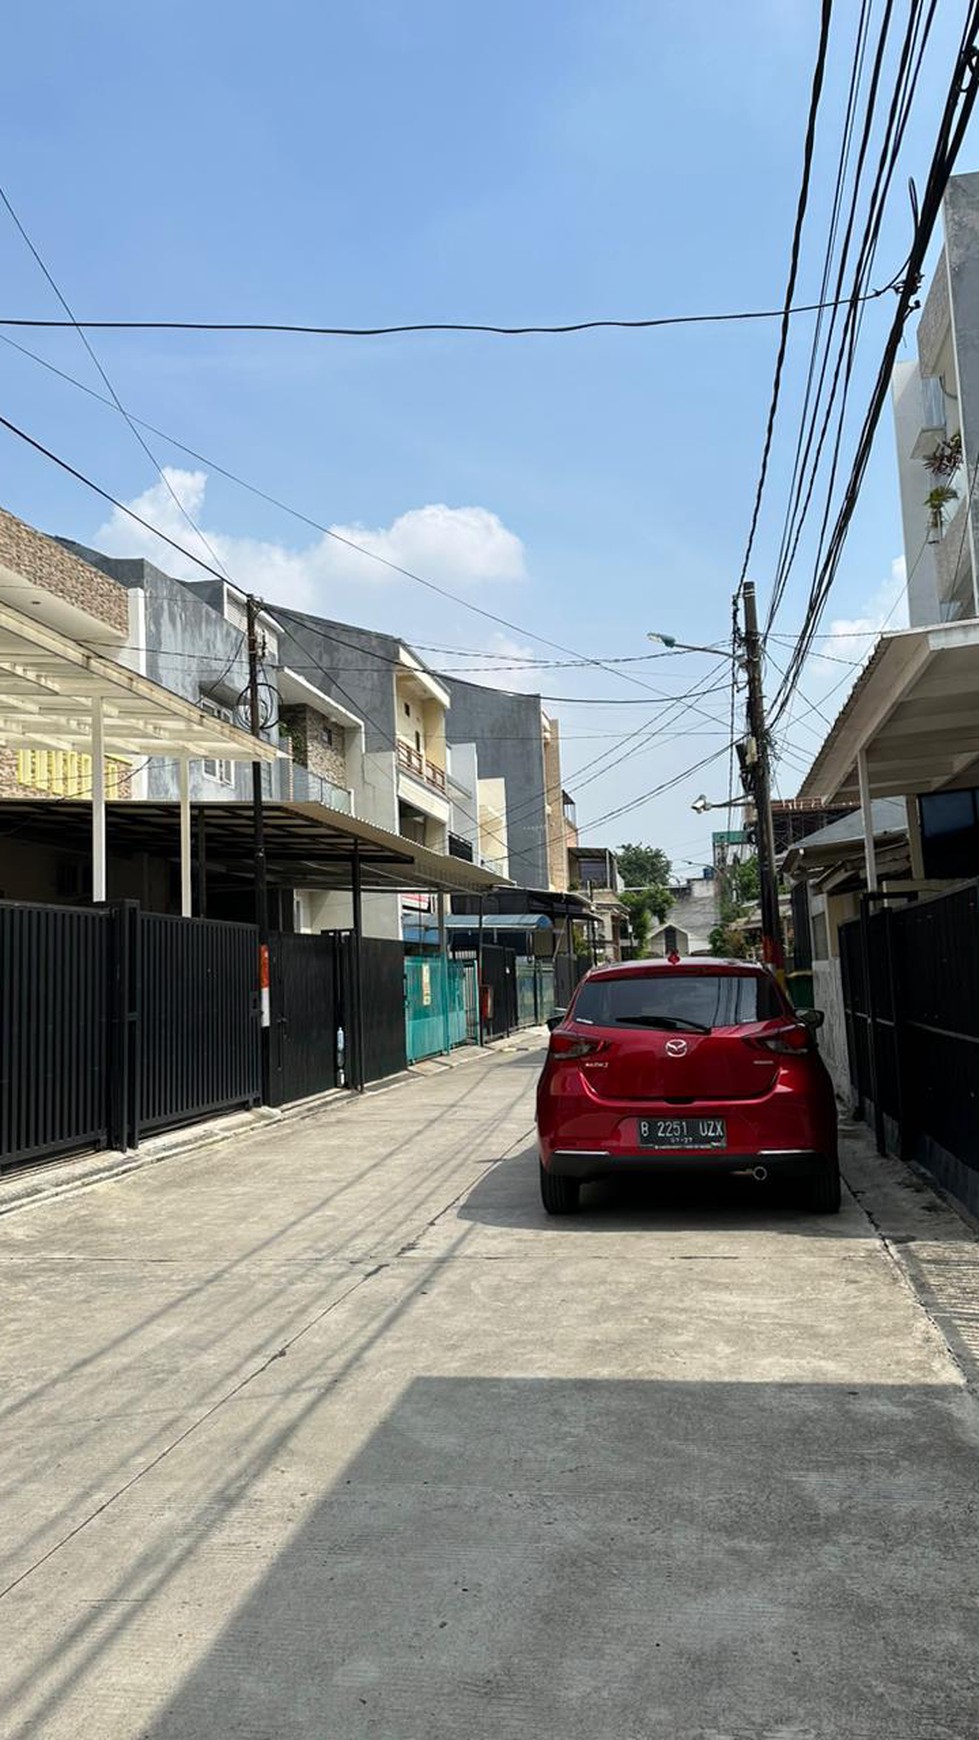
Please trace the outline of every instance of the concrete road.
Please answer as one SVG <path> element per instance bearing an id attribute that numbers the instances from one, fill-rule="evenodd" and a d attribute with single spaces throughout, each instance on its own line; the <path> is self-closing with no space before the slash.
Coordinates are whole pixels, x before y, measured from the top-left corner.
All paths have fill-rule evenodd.
<path id="1" fill-rule="evenodd" d="M 70 1740 L 483 1740 L 965 1740 L 977 1731 L 979 1530 L 976 1520 L 977 1243 L 958 1219 L 905 1175 L 850 1143 L 846 1168 L 854 1189 L 839 1220 L 809 1220 L 749 1183 L 686 1193 L 593 1191 L 581 1219 L 546 1223 L 538 1204 L 531 1127 L 537 1049 L 447 1068 L 226 1144 L 0 1215 L 3 1342 L 0 1735 Z"/>

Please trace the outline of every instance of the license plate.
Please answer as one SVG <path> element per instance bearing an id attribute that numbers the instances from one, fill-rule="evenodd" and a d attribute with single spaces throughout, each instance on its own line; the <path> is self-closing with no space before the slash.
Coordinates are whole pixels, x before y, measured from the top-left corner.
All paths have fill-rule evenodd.
<path id="1" fill-rule="evenodd" d="M 659 1150 L 691 1150 L 722 1149 L 727 1146 L 726 1121 L 719 1118 L 655 1118 L 638 1120 L 639 1144 L 644 1147 Z"/>

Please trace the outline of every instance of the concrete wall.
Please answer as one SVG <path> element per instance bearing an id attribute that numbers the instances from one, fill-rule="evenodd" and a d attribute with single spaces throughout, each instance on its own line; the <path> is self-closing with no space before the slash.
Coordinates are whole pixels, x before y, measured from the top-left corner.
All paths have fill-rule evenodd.
<path id="1" fill-rule="evenodd" d="M 965 475 L 971 481 L 979 461 L 979 173 L 951 177 L 943 204 L 950 309 Z M 975 584 L 977 539 L 979 535 L 979 489 L 973 492 L 967 543 L 970 555 L 973 581 L 972 615 L 978 610 Z"/>
<path id="2" fill-rule="evenodd" d="M 364 720 L 366 751 L 392 751 L 396 734 L 394 673 L 397 665 L 400 642 L 391 637 L 303 613 L 272 606 L 276 619 L 282 626 L 281 654 L 282 662 Z M 371 820 L 378 819 L 366 812 L 359 812 Z"/>
<path id="3" fill-rule="evenodd" d="M 935 545 L 928 542 L 929 516 L 924 500 L 933 484 L 920 458 L 911 457 L 912 450 L 928 415 L 935 415 L 925 409 L 922 378 L 917 363 L 908 361 L 897 364 L 892 376 L 891 394 L 896 443 L 906 568 L 909 577 L 908 596 L 909 621 L 912 627 L 930 625 L 941 620 L 936 577 Z"/>
<path id="4" fill-rule="evenodd" d="M 525 887 L 549 887 L 548 825 L 545 807 L 545 779 L 539 696 L 500 692 L 442 674 L 438 678 L 451 693 L 452 703 L 446 721 L 449 743 L 476 743 L 480 778 L 500 778 L 506 781 L 507 827 L 511 878 Z M 561 817 L 560 790 L 557 794 L 557 818 Z"/>

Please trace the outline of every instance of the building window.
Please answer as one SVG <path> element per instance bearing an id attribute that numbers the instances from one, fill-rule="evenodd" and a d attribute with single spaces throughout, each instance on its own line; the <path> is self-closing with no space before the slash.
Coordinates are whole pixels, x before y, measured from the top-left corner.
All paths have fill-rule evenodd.
<path id="1" fill-rule="evenodd" d="M 411 715 L 411 709 L 410 704 L 406 701 L 404 704 L 404 710 L 405 716 L 410 717 Z"/>
<path id="2" fill-rule="evenodd" d="M 223 785 L 234 787 L 234 766 L 232 762 L 223 758 L 203 758 L 202 765 L 204 774 L 219 781 Z M 208 715 L 222 720 L 227 723 L 233 723 L 233 715 L 231 709 L 202 694 L 200 698 L 200 710 Z"/>
<path id="3" fill-rule="evenodd" d="M 333 748 L 334 744 L 334 737 L 333 728 L 329 725 L 324 723 L 321 728 L 321 741 L 323 745 L 328 748 Z"/>
<path id="4" fill-rule="evenodd" d="M 416 730 L 415 733 L 415 745 L 417 753 L 421 753 L 422 749 L 422 742 L 421 733 Z"/>

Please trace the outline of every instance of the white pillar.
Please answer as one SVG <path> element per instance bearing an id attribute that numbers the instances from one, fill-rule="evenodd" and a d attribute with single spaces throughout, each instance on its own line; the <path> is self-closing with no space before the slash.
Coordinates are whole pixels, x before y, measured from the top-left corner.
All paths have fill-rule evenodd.
<path id="1" fill-rule="evenodd" d="M 862 748 L 857 754 L 857 769 L 864 835 L 864 844 L 867 888 L 869 892 L 877 891 L 878 886 L 873 819 L 866 751 Z"/>
<path id="2" fill-rule="evenodd" d="M 104 902 L 106 897 L 105 757 L 102 698 L 95 695 L 92 705 L 91 759 L 92 765 L 92 856 L 93 902 Z"/>
<path id="3" fill-rule="evenodd" d="M 191 822 L 189 779 L 189 758 L 185 755 L 180 757 L 179 766 L 180 834 L 181 914 L 186 917 L 192 916 L 192 877 Z"/>

